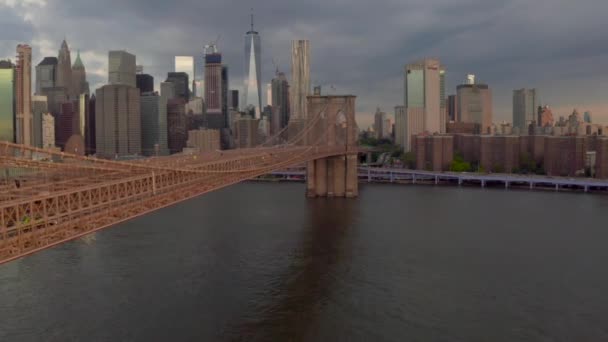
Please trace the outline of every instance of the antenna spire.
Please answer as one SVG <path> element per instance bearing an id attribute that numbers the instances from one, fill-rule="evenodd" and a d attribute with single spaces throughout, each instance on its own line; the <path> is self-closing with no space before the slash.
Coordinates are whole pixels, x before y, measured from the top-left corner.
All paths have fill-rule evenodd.
<path id="1" fill-rule="evenodd" d="M 251 8 L 251 30 L 253 33 L 254 29 L 254 17 L 253 10 L 255 9 Z"/>

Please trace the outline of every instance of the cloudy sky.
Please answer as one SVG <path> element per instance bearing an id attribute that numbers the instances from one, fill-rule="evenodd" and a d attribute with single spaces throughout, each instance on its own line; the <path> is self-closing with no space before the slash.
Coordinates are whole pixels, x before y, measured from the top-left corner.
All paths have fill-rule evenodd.
<path id="1" fill-rule="evenodd" d="M 608 34 L 606 22 L 608 1 L 602 0 L 320 0 L 172 0 L 0 0 L 0 58 L 12 57 L 17 43 L 30 43 L 33 47 L 35 65 L 45 56 L 56 55 L 62 39 L 66 36 L 74 57 L 79 49 L 93 89 L 107 80 L 107 50 L 125 49 L 137 56 L 138 62 L 159 81 L 173 68 L 173 55 L 202 55 L 203 46 L 221 35 L 219 46 L 230 69 L 230 87 L 240 89 L 243 82 L 244 34 L 248 29 L 250 8 L 255 7 L 257 29 L 262 37 L 263 82 L 267 82 L 273 75 L 272 59 L 276 60 L 282 70 L 289 72 L 290 40 L 310 39 L 312 48 L 312 79 L 315 84 L 334 85 L 337 93 L 358 94 L 358 123 L 363 129 L 371 123 L 371 114 L 378 105 L 391 114 L 394 106 L 403 102 L 403 65 L 422 57 L 439 57 L 448 70 L 448 93 L 452 93 L 467 73 L 475 73 L 479 81 L 488 83 L 494 91 L 494 121 L 511 120 L 511 89 L 526 87 L 539 87 L 542 102 L 552 105 L 557 115 L 568 115 L 576 106 L 580 111 L 592 110 L 595 121 L 608 124 Z"/>

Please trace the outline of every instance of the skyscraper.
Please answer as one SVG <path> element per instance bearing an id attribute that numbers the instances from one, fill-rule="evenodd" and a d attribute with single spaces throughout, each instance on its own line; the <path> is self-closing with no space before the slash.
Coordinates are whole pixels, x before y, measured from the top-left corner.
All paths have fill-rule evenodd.
<path id="1" fill-rule="evenodd" d="M 291 65 L 292 79 L 291 77 L 292 82 L 290 90 L 291 102 L 290 100 L 291 110 L 291 114 L 290 119 L 299 120 L 303 120 L 307 118 L 307 97 L 310 93 L 310 42 L 307 40 L 294 40 L 292 43 Z"/>
<path id="2" fill-rule="evenodd" d="M 101 157 L 111 158 L 132 155 L 141 155 L 141 128 L 140 95 L 139 90 L 133 86 L 122 84 L 110 84 L 102 87 L 96 90 L 96 107 L 95 111 L 96 141 L 96 152 Z"/>
<path id="3" fill-rule="evenodd" d="M 79 135 L 78 101 L 69 101 L 61 104 L 61 111 L 55 122 L 55 145 L 65 151 L 66 151 L 66 144 L 73 135 Z"/>
<path id="4" fill-rule="evenodd" d="M 424 59 L 405 66 L 405 99 L 404 103 L 406 111 L 406 135 L 403 147 L 405 151 L 410 151 L 411 147 L 411 136 L 425 132 L 432 133 L 445 133 L 446 128 L 445 95 L 445 69 L 437 59 Z"/>
<path id="5" fill-rule="evenodd" d="M 465 123 L 474 123 L 480 125 L 480 134 L 490 134 L 491 132 L 493 111 L 492 93 L 487 84 L 472 84 L 468 83 L 457 86 L 457 121 Z"/>
<path id="6" fill-rule="evenodd" d="M 228 127 L 228 91 L 229 87 L 228 66 L 226 65 L 222 65 L 221 76 L 221 87 L 222 117 L 223 121 L 221 129 Z"/>
<path id="7" fill-rule="evenodd" d="M 266 83 L 266 90 L 267 102 L 267 106 L 273 106 L 272 95 L 272 83 L 268 83 L 267 85 Z"/>
<path id="8" fill-rule="evenodd" d="M 163 98 L 156 93 L 148 93 L 143 94 L 140 98 L 141 106 L 141 121 L 142 127 L 141 131 L 142 137 L 142 154 L 146 156 L 161 155 L 168 155 L 167 136 L 167 100 L 163 101 Z"/>
<path id="9" fill-rule="evenodd" d="M 136 56 L 124 51 L 109 51 L 109 84 L 123 84 L 132 87 L 136 87 Z"/>
<path id="10" fill-rule="evenodd" d="M 32 91 L 31 82 L 31 65 L 32 51 L 30 45 L 17 45 L 17 57 L 15 90 L 16 100 L 16 142 L 25 145 L 32 145 L 32 108 L 31 95 Z"/>
<path id="11" fill-rule="evenodd" d="M 32 99 L 32 118 L 33 116 L 32 125 L 32 144 L 34 147 L 43 148 L 43 118 L 44 114 L 48 113 L 48 109 L 47 96 L 35 95 Z"/>
<path id="12" fill-rule="evenodd" d="M 272 103 L 274 108 L 278 108 L 278 117 L 280 129 L 286 127 L 289 121 L 290 115 L 289 85 L 286 77 L 283 72 L 277 72 L 271 83 L 272 87 Z"/>
<path id="13" fill-rule="evenodd" d="M 394 110 L 395 112 L 395 145 L 399 145 L 403 148 L 405 146 L 407 133 L 406 128 L 406 123 L 407 119 L 405 107 L 403 106 L 395 106 Z"/>
<path id="14" fill-rule="evenodd" d="M 36 82 L 35 91 L 37 95 L 42 95 L 45 88 L 52 88 L 56 86 L 56 79 L 58 60 L 56 57 L 45 57 L 36 67 Z"/>
<path id="15" fill-rule="evenodd" d="M 59 51 L 56 72 L 56 87 L 64 87 L 68 96 L 73 96 L 72 79 L 72 73 L 71 54 L 66 40 L 63 40 L 61 47 Z"/>
<path id="16" fill-rule="evenodd" d="M 187 86 L 189 91 L 188 97 L 189 99 L 190 95 L 195 96 L 196 87 L 195 84 L 195 72 L 196 72 L 195 68 L 194 57 L 190 56 L 175 56 L 175 66 L 174 71 L 177 73 L 186 73 L 188 77 L 188 82 Z"/>
<path id="17" fill-rule="evenodd" d="M 385 138 L 386 128 L 385 129 L 386 121 L 386 113 L 381 111 L 378 107 L 374 116 L 374 128 L 375 138 L 377 139 L 381 139 Z"/>
<path id="18" fill-rule="evenodd" d="M 251 29 L 245 34 L 245 75 L 244 98 L 243 107 L 253 106 L 255 108 L 256 118 L 259 118 L 262 110 L 261 81 L 261 67 L 260 63 L 261 51 L 261 40 L 258 32 L 254 30 L 253 13 L 251 16 Z"/>
<path id="19" fill-rule="evenodd" d="M 184 102 L 188 102 L 190 98 L 190 92 L 188 87 L 189 81 L 189 75 L 184 72 L 169 72 L 167 76 L 166 82 L 170 82 L 175 84 L 175 95 L 176 97 L 184 99 Z"/>
<path id="20" fill-rule="evenodd" d="M 86 70 L 84 65 L 80 57 L 80 52 L 78 51 L 76 59 L 72 68 L 72 83 L 73 95 L 79 97 L 83 94 L 89 94 L 89 85 L 86 79 Z"/>
<path id="21" fill-rule="evenodd" d="M 222 66 L 222 55 L 217 50 L 215 46 L 210 47 L 205 56 L 205 101 L 207 108 L 205 122 L 205 128 L 216 129 L 224 128 L 225 119 L 222 115 L 223 111 L 223 97 Z"/>
<path id="22" fill-rule="evenodd" d="M 179 96 L 168 101 L 167 108 L 167 126 L 168 130 L 167 137 L 168 147 L 171 154 L 182 152 L 187 142 L 187 126 L 185 112 L 185 100 Z"/>
<path id="23" fill-rule="evenodd" d="M 146 93 L 153 92 L 154 90 L 154 79 L 151 75 L 141 73 L 143 74 L 137 74 L 136 77 L 136 83 L 137 87 L 140 91 L 140 93 Z"/>
<path id="24" fill-rule="evenodd" d="M 0 141 L 15 142 L 15 113 L 14 82 L 15 76 L 14 65 L 9 61 L 0 60 Z"/>
<path id="25" fill-rule="evenodd" d="M 239 108 L 239 91 L 237 90 L 231 89 L 229 92 L 228 101 L 228 105 L 229 109 L 238 110 Z"/>
<path id="26" fill-rule="evenodd" d="M 456 95 L 449 95 L 446 100 L 446 110 L 447 120 L 450 121 L 456 121 L 457 115 L 457 99 Z"/>
<path id="27" fill-rule="evenodd" d="M 89 100 L 88 104 L 89 108 L 88 112 L 88 116 L 85 123 L 85 149 L 86 153 L 91 155 L 96 153 L 96 123 L 95 119 L 96 115 L 96 99 L 95 94 L 92 94 Z"/>
<path id="28" fill-rule="evenodd" d="M 537 108 L 540 104 L 538 97 L 537 89 L 527 89 L 523 88 L 513 91 L 513 127 L 518 128 L 520 134 L 527 134 L 529 126 L 532 123 L 536 120 L 536 116 Z"/>
<path id="29" fill-rule="evenodd" d="M 194 60 L 194 84 L 196 92 L 195 92 L 194 96 L 202 98 L 205 96 L 204 89 L 204 80 L 205 60 L 204 56 L 196 56 Z"/>

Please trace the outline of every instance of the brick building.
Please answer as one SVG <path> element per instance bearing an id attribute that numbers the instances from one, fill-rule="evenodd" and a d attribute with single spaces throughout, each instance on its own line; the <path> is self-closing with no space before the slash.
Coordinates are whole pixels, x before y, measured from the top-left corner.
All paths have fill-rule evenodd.
<path id="1" fill-rule="evenodd" d="M 448 171 L 454 158 L 454 137 L 450 135 L 418 135 L 412 141 L 412 150 L 415 151 L 416 157 L 416 165 L 418 169 L 437 171 Z"/>

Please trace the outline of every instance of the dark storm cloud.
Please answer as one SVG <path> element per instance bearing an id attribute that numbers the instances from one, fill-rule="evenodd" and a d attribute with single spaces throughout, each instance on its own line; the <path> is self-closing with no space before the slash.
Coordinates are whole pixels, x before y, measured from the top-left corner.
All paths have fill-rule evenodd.
<path id="1" fill-rule="evenodd" d="M 31 21 L 27 22 L 4 10 L 0 12 L 2 27 L 2 55 L 15 50 L 4 42 L 32 39 L 51 44 L 51 52 L 58 49 L 61 39 L 66 35 L 71 46 L 86 53 L 85 64 L 100 75 L 91 77 L 94 84 L 105 82 L 104 72 L 108 49 L 125 49 L 137 55 L 139 62 L 160 82 L 171 69 L 174 55 L 201 55 L 203 46 L 222 34 L 219 46 L 230 69 L 231 87 L 240 88 L 243 74 L 243 35 L 248 29 L 250 8 L 255 7 L 256 27 L 262 37 L 263 81 L 268 81 L 273 75 L 272 59 L 276 60 L 282 70 L 289 72 L 290 39 L 306 38 L 312 41 L 312 79 L 315 84 L 335 85 L 337 91 L 358 94 L 359 112 L 370 112 L 378 105 L 391 113 L 393 106 L 402 103 L 403 91 L 402 69 L 405 63 L 427 56 L 439 57 L 448 69 L 448 93 L 452 93 L 466 73 L 474 73 L 493 88 L 497 119 L 510 119 L 511 92 L 514 87 L 540 87 L 543 100 L 557 106 L 605 105 L 605 90 L 607 81 L 608 47 L 604 24 L 608 1 L 600 0 L 567 1 L 563 0 L 377 0 L 300 1 L 268 0 L 261 1 L 201 0 L 162 1 L 156 0 L 27 0 L 34 4 L 29 7 Z M 362 117 L 365 128 L 370 118 Z M 42 8 L 34 5 L 41 2 L 47 3 Z M 11 29 L 12 25 L 26 29 Z"/>

